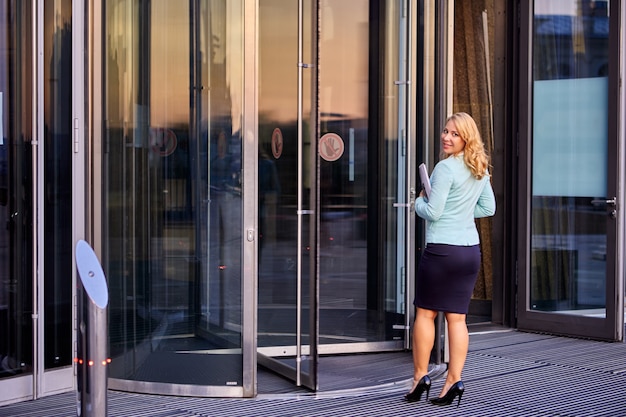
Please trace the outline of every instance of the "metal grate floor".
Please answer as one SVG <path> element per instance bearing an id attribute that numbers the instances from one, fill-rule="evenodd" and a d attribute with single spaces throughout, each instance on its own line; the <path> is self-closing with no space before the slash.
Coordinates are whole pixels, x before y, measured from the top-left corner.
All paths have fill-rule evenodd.
<path id="1" fill-rule="evenodd" d="M 410 386 L 412 366 L 409 351 L 381 354 L 326 357 L 320 359 L 320 380 L 321 392 L 315 393 L 297 389 L 271 375 L 259 375 L 259 385 L 272 381 L 276 384 L 253 399 L 230 399 L 174 397 L 125 393 L 110 391 L 108 398 L 109 416 L 193 417 L 273 416 L 407 416 L 411 415 L 446 416 L 558 416 L 562 417 L 587 416 L 626 417 L 626 344 L 600 342 L 510 331 L 488 332 L 472 335 L 464 377 L 466 392 L 459 407 L 436 407 L 427 402 L 407 403 L 402 398 Z M 75 416 L 75 394 L 67 393 L 32 401 L 0 407 L 0 416 Z M 437 395 L 443 383 L 443 377 L 433 380 L 431 396 Z"/>

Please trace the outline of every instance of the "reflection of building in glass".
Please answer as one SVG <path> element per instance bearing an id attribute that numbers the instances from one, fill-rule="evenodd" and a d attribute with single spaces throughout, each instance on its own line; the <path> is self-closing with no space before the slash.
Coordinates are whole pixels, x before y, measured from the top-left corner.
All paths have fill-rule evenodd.
<path id="1" fill-rule="evenodd" d="M 606 139 L 609 135 L 607 123 L 609 87 L 608 73 L 609 51 L 609 22 L 607 2 L 554 2 L 562 7 L 557 11 L 544 4 L 534 17 L 533 95 L 532 219 L 530 309 L 542 311 L 559 311 L 602 310 L 606 305 L 605 289 L 607 228 L 605 207 L 594 206 L 595 197 L 607 195 L 607 170 L 608 152 Z"/>
<path id="2" fill-rule="evenodd" d="M 604 15 L 582 16 L 558 15 L 535 15 L 535 50 L 534 68 L 535 80 L 598 77 L 608 76 L 608 35 L 609 29 L 608 16 Z"/>

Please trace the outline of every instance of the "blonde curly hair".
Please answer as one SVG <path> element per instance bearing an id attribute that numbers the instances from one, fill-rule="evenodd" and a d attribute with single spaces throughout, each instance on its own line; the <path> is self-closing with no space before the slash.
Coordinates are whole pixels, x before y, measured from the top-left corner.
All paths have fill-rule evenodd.
<path id="1" fill-rule="evenodd" d="M 483 178 L 487 174 L 487 170 L 489 166 L 489 157 L 486 152 L 484 146 L 479 130 L 473 118 L 468 114 L 464 112 L 458 112 L 448 117 L 446 123 L 451 121 L 456 125 L 456 130 L 459 134 L 461 138 L 465 143 L 464 154 L 464 161 L 475 178 L 479 180 Z M 442 158 L 446 158 L 451 155 L 442 154 Z"/>

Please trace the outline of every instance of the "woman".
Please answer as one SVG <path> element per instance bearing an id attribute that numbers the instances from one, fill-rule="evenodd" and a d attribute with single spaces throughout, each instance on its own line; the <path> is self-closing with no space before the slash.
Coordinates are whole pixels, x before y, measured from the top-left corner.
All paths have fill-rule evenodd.
<path id="1" fill-rule="evenodd" d="M 419 401 L 425 391 L 427 399 L 431 383 L 428 373 L 428 365 L 435 338 L 435 319 L 439 311 L 444 312 L 448 325 L 450 356 L 447 376 L 439 398 L 431 399 L 431 403 L 438 405 L 450 405 L 458 395 L 457 408 L 465 389 L 461 377 L 468 351 L 469 337 L 466 322 L 466 316 L 481 262 L 479 238 L 474 219 L 495 215 L 495 199 L 488 171 L 489 160 L 475 122 L 468 113 L 456 113 L 449 117 L 441 134 L 442 160 L 436 164 L 431 176 L 430 198 L 425 198 L 423 190 L 415 203 L 415 212 L 426 221 L 426 246 L 418 268 L 414 303 L 416 310 L 412 339 L 413 346 L 414 382 L 412 389 L 405 397 L 408 401 Z"/>

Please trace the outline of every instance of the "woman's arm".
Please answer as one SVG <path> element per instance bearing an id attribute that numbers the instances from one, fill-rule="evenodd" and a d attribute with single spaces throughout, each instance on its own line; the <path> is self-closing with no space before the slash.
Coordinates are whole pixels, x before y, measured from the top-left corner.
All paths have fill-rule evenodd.
<path id="1" fill-rule="evenodd" d="M 435 167 L 431 176 L 431 187 L 430 198 L 419 197 L 415 203 L 415 210 L 417 215 L 422 218 L 431 221 L 435 221 L 439 219 L 443 213 L 444 209 L 453 181 L 453 174 L 449 167 L 438 163 Z"/>
<path id="2" fill-rule="evenodd" d="M 486 183 L 483 189 L 475 207 L 474 214 L 474 218 L 480 218 L 492 216 L 495 214 L 496 209 L 496 205 L 495 196 L 492 188 L 490 178 L 486 176 L 484 180 Z"/>

